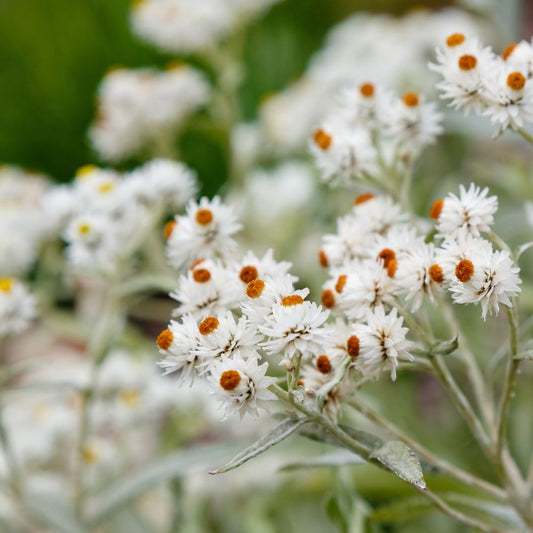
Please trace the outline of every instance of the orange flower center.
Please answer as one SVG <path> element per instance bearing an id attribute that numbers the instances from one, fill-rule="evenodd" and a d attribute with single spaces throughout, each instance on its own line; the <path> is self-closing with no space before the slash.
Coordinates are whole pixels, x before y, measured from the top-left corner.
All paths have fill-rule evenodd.
<path id="1" fill-rule="evenodd" d="M 304 301 L 302 297 L 298 295 L 290 295 L 283 297 L 281 301 L 281 304 L 286 307 L 298 305 L 303 303 Z"/>
<path id="2" fill-rule="evenodd" d="M 316 363 L 316 369 L 323 374 L 328 374 L 331 370 L 332 366 L 330 361 L 327 355 L 321 355 L 317 358 Z"/>
<path id="3" fill-rule="evenodd" d="M 334 295 L 332 291 L 328 289 L 327 289 L 322 292 L 321 298 L 322 304 L 323 306 L 327 308 L 332 308 L 335 304 L 335 299 Z"/>
<path id="4" fill-rule="evenodd" d="M 205 259 L 203 258 L 199 258 L 192 263 L 189 268 L 190 270 L 194 270 L 198 265 L 205 261 Z"/>
<path id="5" fill-rule="evenodd" d="M 374 196 L 372 193 L 365 193 L 360 195 L 355 198 L 354 203 L 355 205 L 359 205 L 366 202 L 371 199 L 375 197 Z"/>
<path id="6" fill-rule="evenodd" d="M 359 354 L 359 350 L 360 346 L 359 339 L 356 335 L 352 335 L 347 341 L 347 343 L 346 348 L 348 353 L 352 358 L 356 358 Z"/>
<path id="7" fill-rule="evenodd" d="M 396 258 L 395 253 L 392 249 L 384 248 L 378 255 L 378 259 L 382 259 L 384 268 L 388 268 L 390 262 Z"/>
<path id="8" fill-rule="evenodd" d="M 219 325 L 219 320 L 215 317 L 207 316 L 199 325 L 199 332 L 204 336 L 209 334 L 216 330 Z"/>
<path id="9" fill-rule="evenodd" d="M 211 278 L 210 270 L 198 268 L 200 269 L 195 269 L 193 272 L 193 280 L 199 283 L 204 283 L 208 282 Z"/>
<path id="10" fill-rule="evenodd" d="M 174 220 L 169 220 L 165 225 L 163 231 L 164 238 L 168 240 L 172 234 L 173 231 L 177 224 L 178 223 Z"/>
<path id="11" fill-rule="evenodd" d="M 419 102 L 419 97 L 417 93 L 413 92 L 406 92 L 403 96 L 403 101 L 406 106 L 410 107 L 414 107 L 418 106 Z"/>
<path id="12" fill-rule="evenodd" d="M 453 47 L 457 46 L 461 44 L 465 41 L 465 36 L 461 33 L 453 33 L 455 34 L 451 34 L 446 40 L 446 43 L 448 47 Z"/>
<path id="13" fill-rule="evenodd" d="M 444 203 L 444 199 L 438 199 L 436 200 L 435 200 L 430 210 L 429 214 L 431 218 L 437 220 L 440 216 Z"/>
<path id="14" fill-rule="evenodd" d="M 458 61 L 458 65 L 460 69 L 466 71 L 471 70 L 475 68 L 477 64 L 477 60 L 475 56 L 466 54 L 460 57 Z"/>
<path id="15" fill-rule="evenodd" d="M 163 350 L 167 350 L 171 345 L 173 341 L 173 334 L 170 330 L 166 329 L 161 332 L 157 338 L 156 342 L 159 347 Z"/>
<path id="16" fill-rule="evenodd" d="M 388 277 L 393 278 L 397 269 L 398 265 L 398 261 L 395 259 L 391 259 L 388 264 L 387 269 L 387 273 Z"/>
<path id="17" fill-rule="evenodd" d="M 522 90 L 525 85 L 526 79 L 522 73 L 518 72 L 513 72 L 508 75 L 507 80 L 507 86 L 513 90 Z"/>
<path id="18" fill-rule="evenodd" d="M 251 298 L 258 298 L 262 293 L 265 287 L 265 282 L 260 279 L 255 279 L 248 283 L 246 291 L 247 296 Z"/>
<path id="19" fill-rule="evenodd" d="M 470 280 L 473 275 L 474 271 L 474 265 L 470 260 L 466 259 L 462 259 L 456 266 L 455 271 L 456 277 L 462 282 L 466 282 Z"/>
<path id="20" fill-rule="evenodd" d="M 517 43 L 512 43 L 506 47 L 502 54 L 502 58 L 505 60 L 509 59 L 508 58 L 513 52 L 517 45 Z"/>
<path id="21" fill-rule="evenodd" d="M 241 376 L 239 372 L 235 370 L 227 370 L 222 373 L 220 378 L 219 383 L 222 388 L 227 391 L 232 391 L 236 389 L 239 384 L 241 380 Z"/>
<path id="22" fill-rule="evenodd" d="M 323 130 L 319 129 L 314 132 L 313 138 L 316 144 L 323 150 L 327 150 L 330 146 L 332 141 L 332 137 L 329 135 Z"/>
<path id="23" fill-rule="evenodd" d="M 197 211 L 196 215 L 196 219 L 197 223 L 204 226 L 209 224 L 213 221 L 213 216 L 212 212 L 208 209 L 202 208 Z"/>
<path id="24" fill-rule="evenodd" d="M 335 286 L 335 290 L 340 294 L 343 290 L 347 280 L 347 275 L 343 275 L 345 274 L 339 276 Z"/>
<path id="25" fill-rule="evenodd" d="M 432 280 L 437 283 L 442 283 L 444 279 L 444 277 L 442 269 L 438 264 L 434 264 L 430 266 L 429 271 L 429 275 Z"/>
<path id="26" fill-rule="evenodd" d="M 327 268 L 329 264 L 328 259 L 326 253 L 322 250 L 321 249 L 318 253 L 319 262 L 320 264 L 323 268 Z"/>
<path id="27" fill-rule="evenodd" d="M 371 83 L 365 83 L 360 86 L 360 91 L 361 95 L 367 98 L 372 97 L 374 94 L 374 85 Z"/>
<path id="28" fill-rule="evenodd" d="M 248 284 L 249 283 L 254 280 L 258 278 L 258 273 L 257 268 L 251 265 L 248 265 L 243 267 L 240 272 L 239 277 L 243 282 Z"/>

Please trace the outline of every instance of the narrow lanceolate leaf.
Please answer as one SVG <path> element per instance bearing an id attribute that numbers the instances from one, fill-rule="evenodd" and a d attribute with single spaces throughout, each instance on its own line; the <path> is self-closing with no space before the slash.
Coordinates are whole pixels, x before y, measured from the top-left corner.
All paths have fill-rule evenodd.
<path id="1" fill-rule="evenodd" d="M 348 465 L 362 464 L 367 462 L 364 459 L 352 452 L 345 450 L 326 454 L 317 457 L 313 457 L 306 460 L 290 463 L 280 468 L 280 471 L 290 471 L 318 467 L 338 467 Z"/>
<path id="2" fill-rule="evenodd" d="M 516 260 L 518 260 L 523 253 L 528 250 L 528 249 L 533 247 L 533 240 L 529 242 L 524 244 L 520 246 L 516 249 L 514 253 Z"/>
<path id="3" fill-rule="evenodd" d="M 388 441 L 381 447 L 370 454 L 370 458 L 375 459 L 403 480 L 413 485 L 419 489 L 425 490 L 426 486 L 421 465 L 416 455 L 403 443 L 399 441 Z"/>
<path id="4" fill-rule="evenodd" d="M 457 349 L 458 345 L 458 338 L 457 334 L 451 339 L 437 342 L 431 347 L 430 352 L 431 355 L 447 355 L 453 352 Z"/>
<path id="5" fill-rule="evenodd" d="M 249 460 L 263 453 L 273 446 L 284 440 L 297 430 L 297 429 L 310 420 L 307 418 L 297 418 L 291 417 L 286 419 L 275 427 L 267 434 L 243 451 L 234 457 L 225 465 L 209 473 L 214 474 L 224 473 L 234 469 L 240 466 Z"/>

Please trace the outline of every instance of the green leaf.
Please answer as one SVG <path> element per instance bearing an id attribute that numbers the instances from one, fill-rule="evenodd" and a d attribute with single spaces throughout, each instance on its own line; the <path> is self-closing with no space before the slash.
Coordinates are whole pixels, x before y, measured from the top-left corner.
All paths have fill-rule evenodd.
<path id="1" fill-rule="evenodd" d="M 514 251 L 514 255 L 517 261 L 524 252 L 533 247 L 533 240 L 529 242 L 524 244 L 520 246 Z"/>
<path id="2" fill-rule="evenodd" d="M 275 427 L 267 434 L 250 446 L 238 454 L 222 467 L 210 472 L 212 474 L 224 473 L 234 469 L 240 466 L 249 460 L 261 454 L 273 446 L 284 440 L 297 430 L 301 426 L 310 420 L 307 418 L 301 418 L 289 417 Z"/>
<path id="3" fill-rule="evenodd" d="M 125 506 L 145 491 L 166 481 L 184 476 L 194 470 L 207 468 L 235 449 L 235 446 L 223 445 L 197 447 L 189 450 L 182 450 L 168 455 L 143 468 L 143 469 L 113 483 L 94 496 L 91 506 L 94 510 L 89 519 L 89 525 L 94 526 Z"/>
<path id="4" fill-rule="evenodd" d="M 281 467 L 279 471 L 290 471 L 318 467 L 336 467 L 366 463 L 366 460 L 352 452 L 345 450 L 339 451 L 311 458 L 307 460 L 290 463 Z"/>
<path id="5" fill-rule="evenodd" d="M 24 497 L 24 507 L 28 509 L 33 518 L 40 524 L 49 526 L 51 530 L 60 533 L 83 533 L 84 529 L 76 519 L 73 508 L 66 502 L 54 495 L 50 494 L 44 494 L 40 492 L 32 491 Z"/>
<path id="6" fill-rule="evenodd" d="M 370 458 L 375 459 L 385 466 L 403 480 L 413 485 L 420 490 L 425 490 L 426 486 L 421 465 L 416 455 L 403 443 L 399 441 L 388 441 L 380 448 L 374 451 L 370 454 Z"/>
<path id="7" fill-rule="evenodd" d="M 337 527 L 340 532 L 344 533 L 348 533 L 348 525 L 343 513 L 340 508 L 339 502 L 336 497 L 331 497 L 326 503 L 326 513 L 328 517 Z"/>
<path id="8" fill-rule="evenodd" d="M 430 355 L 436 356 L 439 355 L 447 355 L 453 352 L 457 349 L 458 345 L 458 338 L 457 334 L 451 339 L 443 341 L 439 341 L 432 345 L 429 351 Z"/>

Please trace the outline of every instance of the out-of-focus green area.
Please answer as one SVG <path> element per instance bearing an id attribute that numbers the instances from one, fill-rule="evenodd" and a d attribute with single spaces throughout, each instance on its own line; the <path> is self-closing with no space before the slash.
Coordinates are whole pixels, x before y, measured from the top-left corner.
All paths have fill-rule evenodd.
<path id="1" fill-rule="evenodd" d="M 131 34 L 128 21 L 130 0 L 0 0 L 0 99 L 2 106 L 0 117 L 0 161 L 42 171 L 60 181 L 68 180 L 82 164 L 99 162 L 87 143 L 87 129 L 94 115 L 96 90 L 101 79 L 110 66 L 121 65 L 132 68 L 152 65 L 163 66 L 173 57 L 160 54 L 148 45 L 143 44 Z M 325 32 L 349 13 L 359 10 L 384 11 L 398 13 L 417 7 L 436 7 L 451 3 L 440 0 L 421 2 L 402 0 L 286 0 L 276 6 L 250 29 L 246 45 L 245 57 L 247 72 L 241 93 L 241 104 L 245 118 L 253 117 L 259 101 L 267 94 L 282 88 L 303 71 L 311 54 L 321 46 Z M 184 157 L 194 167 L 198 168 L 201 180 L 209 182 L 206 189 L 214 191 L 224 178 L 221 168 L 221 149 L 214 141 L 195 136 L 184 143 Z"/>

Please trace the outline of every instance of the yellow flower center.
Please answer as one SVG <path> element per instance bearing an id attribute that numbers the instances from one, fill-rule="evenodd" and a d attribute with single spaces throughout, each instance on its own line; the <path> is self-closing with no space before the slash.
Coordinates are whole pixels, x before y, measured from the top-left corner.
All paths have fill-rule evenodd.
<path id="1" fill-rule="evenodd" d="M 170 330 L 166 329 L 161 332 L 157 338 L 156 342 L 159 347 L 163 350 L 167 350 L 171 345 L 173 341 L 173 334 Z"/>
<path id="2" fill-rule="evenodd" d="M 246 291 L 247 296 L 251 298 L 258 298 L 262 293 L 265 287 L 265 282 L 260 279 L 255 279 L 248 283 Z"/>
<path id="3" fill-rule="evenodd" d="M 474 265 L 470 260 L 466 259 L 462 259 L 456 266 L 455 273 L 457 278 L 462 282 L 466 282 L 470 280 L 473 275 L 474 271 Z"/>
<path id="4" fill-rule="evenodd" d="M 442 283 L 444 279 L 444 277 L 442 269 L 438 264 L 434 264 L 430 266 L 429 271 L 429 275 L 432 280 L 437 283 Z"/>
<path id="5" fill-rule="evenodd" d="M 89 165 L 85 165 L 79 168 L 76 172 L 76 178 L 84 178 L 88 176 L 90 174 L 98 170 L 98 166 L 90 164 Z"/>
<path id="6" fill-rule="evenodd" d="M 140 401 L 140 392 L 136 389 L 128 389 L 121 391 L 119 397 L 121 402 L 127 406 L 132 408 L 137 406 Z"/>
<path id="7" fill-rule="evenodd" d="M 315 142 L 321 149 L 325 151 L 326 150 L 330 147 L 332 141 L 332 137 L 323 130 L 319 129 L 314 132 L 313 138 Z"/>
<path id="8" fill-rule="evenodd" d="M 417 93 L 412 92 L 408 92 L 403 95 L 403 100 L 404 104 L 408 107 L 415 107 L 419 105 L 419 97 Z"/>
<path id="9" fill-rule="evenodd" d="M 502 54 L 502 58 L 505 60 L 509 59 L 508 58 L 513 52 L 517 45 L 517 43 L 512 43 L 506 47 Z"/>
<path id="10" fill-rule="evenodd" d="M 517 91 L 523 89 L 526 83 L 526 79 L 523 74 L 517 71 L 518 72 L 513 72 L 508 75 L 507 80 L 507 86 L 513 90 Z"/>
<path id="11" fill-rule="evenodd" d="M 371 83 L 365 83 L 360 86 L 360 91 L 361 95 L 367 98 L 373 97 L 374 93 L 374 85 Z"/>
<path id="12" fill-rule="evenodd" d="M 208 225 L 212 222 L 213 218 L 213 216 L 212 212 L 208 209 L 202 208 L 197 211 L 196 216 L 196 220 L 198 224 L 203 225 L 203 226 Z"/>
<path id="13" fill-rule="evenodd" d="M 7 277 L 5 278 L 0 278 L 0 291 L 6 293 L 12 292 L 11 291 L 13 283 L 12 279 Z"/>
<path id="14" fill-rule="evenodd" d="M 303 303 L 304 301 L 302 297 L 298 295 L 290 295 L 283 297 L 281 301 L 281 304 L 286 307 L 298 305 Z"/>
<path id="15" fill-rule="evenodd" d="M 461 56 L 458 61 L 458 65 L 460 69 L 466 71 L 471 70 L 475 68 L 477 64 L 477 60 L 475 56 L 466 54 L 466 55 Z"/>
<path id="16" fill-rule="evenodd" d="M 444 199 L 438 199 L 436 200 L 435 200 L 430 210 L 429 214 L 431 218 L 437 220 L 440 216 L 444 203 Z"/>
<path id="17" fill-rule="evenodd" d="M 174 220 L 169 220 L 165 225 L 163 231 L 164 238 L 168 240 L 172 234 L 173 231 L 177 224 L 178 223 Z"/>
<path id="18" fill-rule="evenodd" d="M 465 41 L 465 36 L 461 33 L 453 33 L 455 34 L 451 34 L 446 40 L 446 43 L 448 47 L 453 47 L 457 46 L 461 44 Z"/>
<path id="19" fill-rule="evenodd" d="M 209 334 L 215 331 L 219 325 L 219 320 L 215 317 L 207 316 L 199 325 L 199 332 L 204 336 Z"/>

